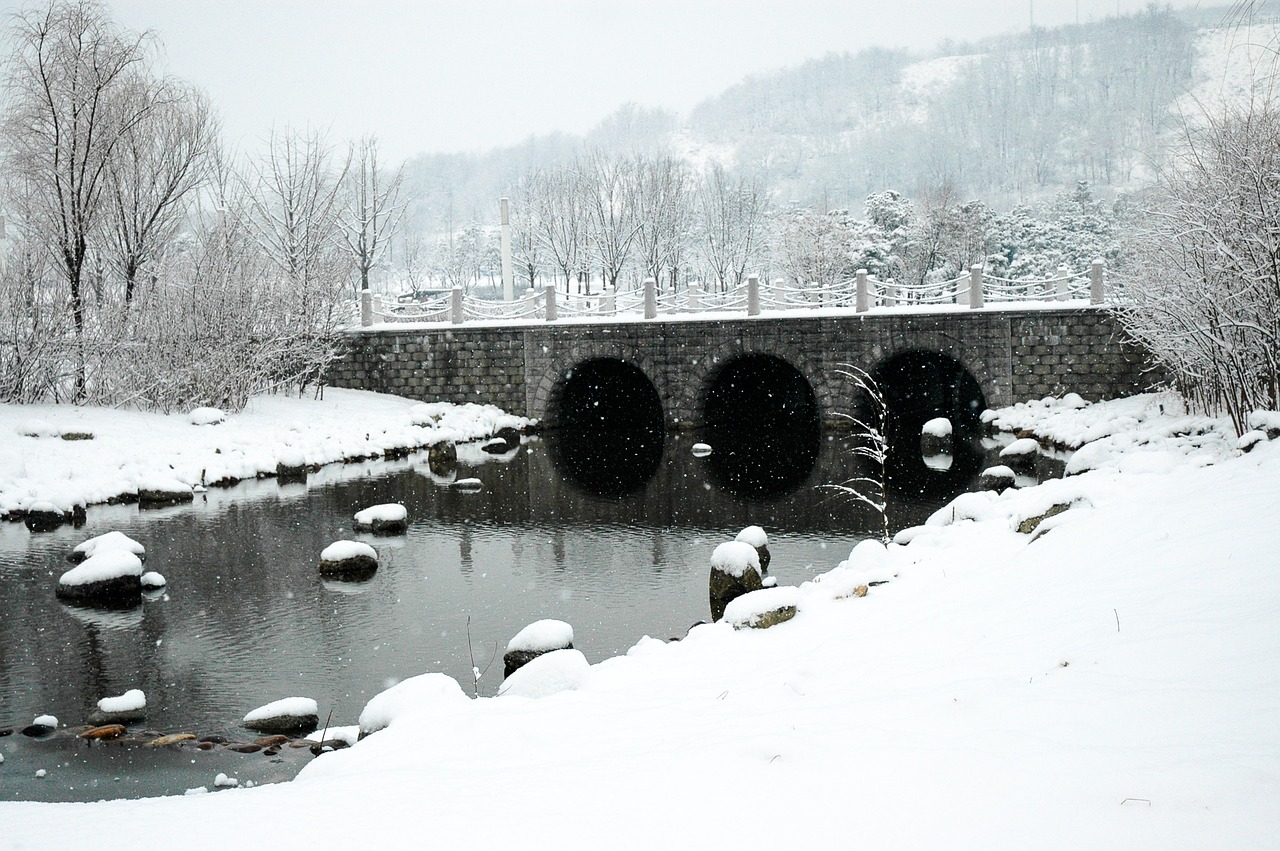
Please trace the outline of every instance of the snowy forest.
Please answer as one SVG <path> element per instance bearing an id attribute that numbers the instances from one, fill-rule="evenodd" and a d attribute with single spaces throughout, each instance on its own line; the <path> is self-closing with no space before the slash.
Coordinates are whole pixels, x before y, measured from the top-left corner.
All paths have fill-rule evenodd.
<path id="1" fill-rule="evenodd" d="M 636 288 L 646 277 L 673 291 L 697 280 L 707 289 L 731 290 L 749 274 L 803 284 L 840 282 L 862 268 L 879 278 L 918 284 L 953 277 L 974 264 L 1003 277 L 1041 278 L 1103 258 L 1128 290 L 1167 303 L 1152 287 L 1191 276 L 1207 300 L 1244 283 L 1248 297 L 1232 301 L 1199 352 L 1165 351 L 1170 330 L 1193 320 L 1133 312 L 1133 329 L 1205 405 L 1277 406 L 1275 249 L 1248 236 L 1274 223 L 1274 174 L 1256 170 L 1277 148 L 1272 92 L 1277 26 L 1264 2 L 1186 14 L 1154 5 L 1140 13 L 1082 25 L 1028 31 L 972 44 L 944 44 L 928 57 L 870 46 L 746 79 L 681 116 L 626 103 L 583 138 L 560 134 L 481 154 L 421 155 L 401 165 L 382 162 L 376 136 L 344 142 L 311 128 L 273 127 L 257 150 L 232 153 L 221 139 L 219 118 L 197 84 L 165 73 L 159 36 L 123 29 L 98 0 L 55 0 L 17 15 L 5 33 L 5 82 L 0 148 L 3 159 L 4 266 L 0 284 L 0 400 L 89 402 L 170 410 L 200 403 L 235 409 L 260 390 L 314 385 L 337 354 L 363 288 L 406 299 L 459 286 L 477 296 L 499 297 L 498 198 L 510 198 L 514 270 L 520 289 L 553 283 L 569 292 Z M 1198 191 L 1228 206 L 1213 213 L 1224 231 L 1205 236 L 1198 250 L 1239 243 L 1228 271 L 1207 255 L 1188 261 L 1185 236 L 1209 215 Z M 1232 65 L 1246 66 L 1230 107 L 1206 98 Z M 1261 343 L 1263 363 L 1240 360 Z M 1239 61 L 1240 42 L 1259 48 Z"/>

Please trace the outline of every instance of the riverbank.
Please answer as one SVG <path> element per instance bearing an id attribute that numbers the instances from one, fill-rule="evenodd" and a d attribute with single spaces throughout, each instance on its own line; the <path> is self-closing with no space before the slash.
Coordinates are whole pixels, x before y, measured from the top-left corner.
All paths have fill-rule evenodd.
<path id="1" fill-rule="evenodd" d="M 1223 422 L 1186 417 L 1161 396 L 1091 406 L 1041 405 L 998 412 L 1009 424 L 1066 445 L 1077 435 L 1087 438 L 1078 476 L 999 496 L 965 495 L 883 553 L 872 548 L 797 590 L 797 617 L 765 631 L 736 631 L 724 623 L 697 627 L 681 643 L 642 639 L 626 654 L 561 677 L 568 690 L 538 699 L 507 697 L 407 702 L 385 728 L 350 748 L 318 757 L 291 783 L 159 799 L 91 804 L 0 804 L 0 847 L 135 848 L 182 842 L 185 847 L 416 847 L 426 844 L 587 848 L 715 847 L 743 843 L 828 848 L 1263 848 L 1280 832 L 1280 728 L 1280 633 L 1273 616 L 1279 605 L 1280 440 L 1257 439 L 1244 454 Z M 1056 504 L 1070 507 L 1024 534 L 1016 527 Z M 861 578 L 894 574 L 862 597 L 849 593 Z M 0 771 L 38 771 L 11 758 Z"/>
<path id="2" fill-rule="evenodd" d="M 41 503 L 68 516 L 90 504 L 137 501 L 141 489 L 179 491 L 276 475 L 280 466 L 316 468 L 326 464 L 387 456 L 445 442 L 462 443 L 491 436 L 504 427 L 523 429 L 531 422 L 490 405 L 437 403 L 425 404 L 386 394 L 327 388 L 322 399 L 267 394 L 252 398 L 244 410 L 211 424 L 214 414 L 164 414 L 66 405 L 0 405 L 0 503 L 0 518 L 19 517 Z"/>

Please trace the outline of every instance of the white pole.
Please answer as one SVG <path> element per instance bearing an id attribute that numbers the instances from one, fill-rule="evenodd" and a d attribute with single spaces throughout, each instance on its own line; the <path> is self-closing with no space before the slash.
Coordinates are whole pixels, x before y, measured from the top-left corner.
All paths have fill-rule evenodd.
<path id="1" fill-rule="evenodd" d="M 969 305 L 971 309 L 982 308 L 984 303 L 983 282 L 983 268 L 981 264 L 973 264 L 970 269 L 970 280 Z"/>
<path id="2" fill-rule="evenodd" d="M 509 202 L 507 198 L 500 198 L 500 223 L 501 257 L 503 292 L 503 300 L 509 302 L 515 300 L 514 279 L 512 260 L 509 207 Z"/>

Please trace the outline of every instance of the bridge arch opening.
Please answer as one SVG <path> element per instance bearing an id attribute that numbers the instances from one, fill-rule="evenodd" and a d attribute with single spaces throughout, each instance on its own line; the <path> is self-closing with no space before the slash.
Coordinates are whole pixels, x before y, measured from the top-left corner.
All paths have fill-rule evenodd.
<path id="1" fill-rule="evenodd" d="M 598 495 L 619 496 L 639 490 L 651 479 L 660 465 L 665 437 L 662 403 L 655 386 L 639 367 L 628 361 L 606 357 L 586 360 L 565 371 L 559 378 L 549 400 L 548 419 L 553 428 L 547 437 L 553 461 L 566 478 L 582 489 Z"/>
<path id="2" fill-rule="evenodd" d="M 894 494 L 944 498 L 960 492 L 980 470 L 982 464 L 980 415 L 987 405 L 980 384 L 961 362 L 944 353 L 924 350 L 912 350 L 895 355 L 878 366 L 872 375 L 880 389 L 886 405 L 889 452 L 886 466 L 889 488 Z M 926 422 L 939 417 L 946 417 L 952 425 L 948 458 L 941 463 L 938 457 L 926 458 L 921 450 L 921 431 Z"/>
<path id="3" fill-rule="evenodd" d="M 708 466 L 713 479 L 723 489 L 742 496 L 769 496 L 790 493 L 810 478 L 820 449 L 820 410 L 813 388 L 803 374 L 784 359 L 768 354 L 743 354 L 728 361 L 713 374 L 704 398 L 704 420 L 707 439 L 714 449 Z"/>

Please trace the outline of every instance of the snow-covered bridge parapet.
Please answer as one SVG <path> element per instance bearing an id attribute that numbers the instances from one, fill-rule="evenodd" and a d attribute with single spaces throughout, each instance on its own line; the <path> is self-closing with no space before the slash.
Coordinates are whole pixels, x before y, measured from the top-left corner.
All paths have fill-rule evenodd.
<path id="1" fill-rule="evenodd" d="M 853 364 L 875 375 L 889 375 L 895 363 L 942 365 L 937 369 L 896 371 L 897 380 L 918 381 L 923 386 L 901 388 L 910 396 L 934 399 L 940 412 L 958 403 L 956 385 L 962 375 L 981 391 L 981 403 L 990 408 L 1032 398 L 1076 392 L 1090 401 L 1126 395 L 1147 388 L 1143 353 L 1127 339 L 1110 309 L 1085 305 L 1062 307 L 1047 304 L 975 311 L 959 308 L 880 310 L 842 315 L 719 318 L 669 317 L 647 320 L 441 326 L 382 325 L 352 331 L 350 351 L 329 372 L 330 385 L 392 393 L 427 400 L 492 403 L 555 425 L 559 393 L 575 369 L 589 362 L 617 362 L 639 370 L 656 391 L 668 426 L 704 425 L 709 394 L 729 365 L 762 355 L 788 365 L 811 386 L 823 422 L 833 425 L 854 403 L 854 389 L 841 373 L 841 365 Z"/>

